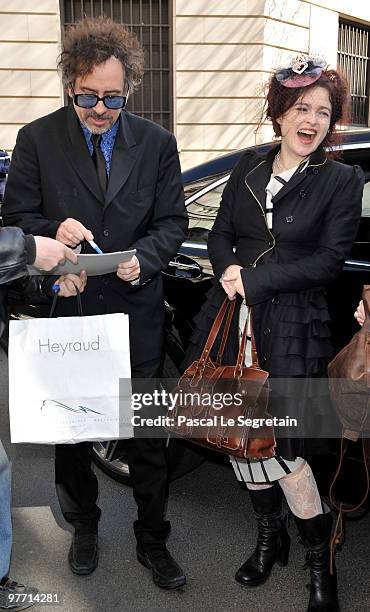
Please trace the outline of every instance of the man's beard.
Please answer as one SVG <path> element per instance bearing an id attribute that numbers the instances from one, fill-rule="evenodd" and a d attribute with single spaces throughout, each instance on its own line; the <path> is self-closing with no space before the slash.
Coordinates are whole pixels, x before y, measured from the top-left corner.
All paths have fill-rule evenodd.
<path id="1" fill-rule="evenodd" d="M 92 111 L 86 116 L 82 122 L 89 131 L 93 134 L 102 134 L 108 131 L 112 127 L 113 123 L 113 117 L 108 114 L 98 115 Z M 96 120 L 106 120 L 109 122 L 104 126 L 92 126 L 88 123 L 88 119 L 91 117 Z"/>

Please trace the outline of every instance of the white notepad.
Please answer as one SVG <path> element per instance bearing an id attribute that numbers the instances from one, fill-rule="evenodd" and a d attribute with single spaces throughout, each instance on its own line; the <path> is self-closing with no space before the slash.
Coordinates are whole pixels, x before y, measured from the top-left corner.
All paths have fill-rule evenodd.
<path id="1" fill-rule="evenodd" d="M 33 266 L 27 266 L 29 275 L 54 275 L 58 276 L 69 273 L 78 274 L 83 270 L 86 270 L 88 276 L 97 276 L 116 272 L 118 264 L 128 261 L 136 254 L 136 249 L 103 254 L 79 254 L 77 265 L 67 260 L 65 264 L 58 266 L 47 272 L 39 269 Z"/>

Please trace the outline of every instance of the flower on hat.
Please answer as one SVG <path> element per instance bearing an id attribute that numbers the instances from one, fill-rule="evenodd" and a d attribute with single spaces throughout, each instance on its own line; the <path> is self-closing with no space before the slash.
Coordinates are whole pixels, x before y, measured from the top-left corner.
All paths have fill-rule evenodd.
<path id="1" fill-rule="evenodd" d="M 293 88 L 303 87 L 313 83 L 319 79 L 323 70 L 327 67 L 327 62 L 322 58 L 318 56 L 310 56 L 303 54 L 301 54 L 293 58 L 292 58 L 288 66 L 280 68 L 275 72 L 275 77 L 280 84 L 286 87 Z"/>

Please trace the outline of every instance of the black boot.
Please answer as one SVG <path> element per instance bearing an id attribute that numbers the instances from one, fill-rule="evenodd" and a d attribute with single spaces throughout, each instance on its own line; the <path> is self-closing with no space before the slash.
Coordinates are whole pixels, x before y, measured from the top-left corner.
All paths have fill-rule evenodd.
<path id="1" fill-rule="evenodd" d="M 330 541 L 332 525 L 332 517 L 330 513 L 324 513 L 310 519 L 302 519 L 294 517 L 304 544 L 307 548 L 306 563 L 310 570 L 310 597 L 307 612 L 336 612 L 340 611 L 337 590 L 337 580 L 334 559 L 333 562 L 333 574 L 330 574 Z"/>
<path id="2" fill-rule="evenodd" d="M 250 495 L 255 515 L 257 520 L 258 532 L 257 545 L 253 553 L 250 557 L 240 568 L 235 575 L 235 579 L 241 584 L 245 586 L 256 586 L 266 581 L 275 562 L 282 566 L 287 565 L 288 561 L 290 546 L 290 539 L 285 525 L 282 519 L 282 493 L 280 485 L 276 484 L 269 488 L 261 490 L 249 490 Z"/>

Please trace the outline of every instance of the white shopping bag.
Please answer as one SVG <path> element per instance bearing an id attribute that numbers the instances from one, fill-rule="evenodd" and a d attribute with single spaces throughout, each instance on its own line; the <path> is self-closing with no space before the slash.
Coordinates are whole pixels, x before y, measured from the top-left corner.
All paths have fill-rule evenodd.
<path id="1" fill-rule="evenodd" d="M 123 314 L 18 320 L 10 322 L 9 337 L 9 401 L 11 442 L 56 443 L 72 443 L 91 440 L 106 440 L 132 436 L 130 396 L 130 380 L 129 323 L 128 316 Z M 121 389 L 126 389 L 126 397 L 120 397 L 120 379 L 125 379 Z"/>

